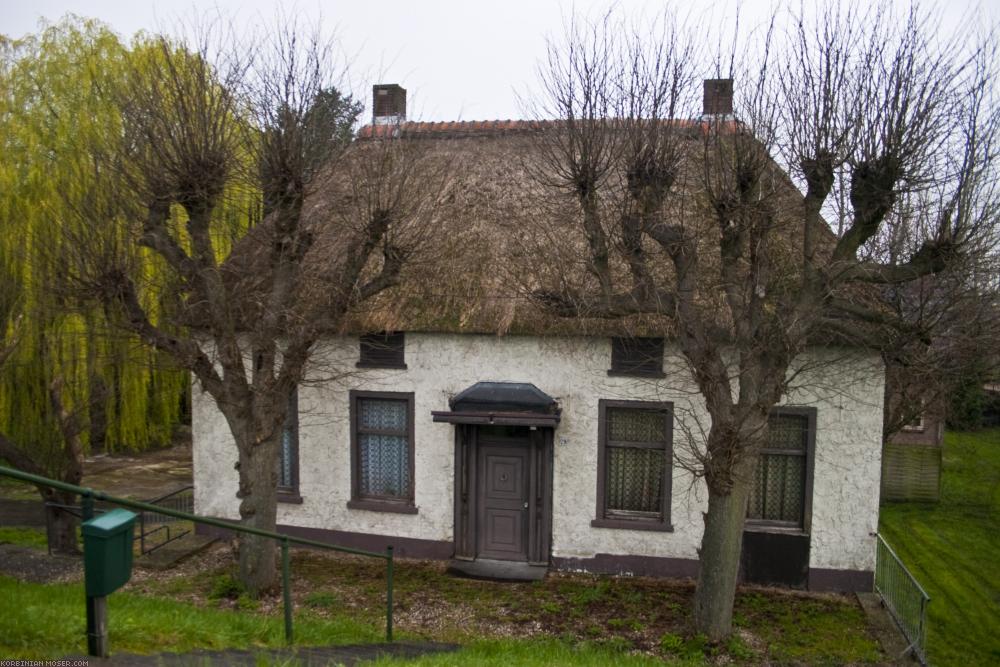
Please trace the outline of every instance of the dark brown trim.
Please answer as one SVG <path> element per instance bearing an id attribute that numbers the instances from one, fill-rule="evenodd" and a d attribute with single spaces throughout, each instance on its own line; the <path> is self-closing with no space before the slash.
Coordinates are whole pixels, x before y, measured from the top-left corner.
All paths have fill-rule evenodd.
<path id="1" fill-rule="evenodd" d="M 651 378 L 666 378 L 663 370 L 664 338 L 614 337 L 612 341 L 611 367 L 607 372 L 609 376 L 617 376 Z"/>
<path id="2" fill-rule="evenodd" d="M 291 430 L 290 447 L 292 457 L 290 467 L 291 485 L 283 487 L 280 483 L 280 473 L 276 490 L 278 502 L 302 504 L 299 485 L 299 438 L 298 393 L 297 387 L 289 397 L 285 421 L 281 432 L 279 445 L 279 474 L 282 463 L 284 434 L 286 430 Z"/>
<path id="3" fill-rule="evenodd" d="M 415 400 L 413 392 L 386 392 L 349 390 L 350 430 L 351 486 L 351 500 L 347 505 L 353 509 L 361 509 L 412 514 L 416 513 L 414 488 L 415 484 L 415 427 L 414 422 L 415 410 L 414 406 Z M 360 474 L 359 427 L 358 420 L 359 416 L 358 401 L 365 399 L 376 399 L 406 401 L 407 407 L 407 434 L 409 477 L 409 486 L 404 495 L 391 498 L 367 495 L 362 495 L 360 491 Z M 413 511 L 407 511 L 405 507 L 410 507 Z M 381 506 L 380 510 L 376 509 L 377 505 Z"/>
<path id="4" fill-rule="evenodd" d="M 845 592 L 853 592 L 858 591 L 869 592 L 873 590 L 874 580 L 874 573 L 870 571 L 827 569 L 821 568 L 809 568 L 808 587 L 810 591 Z"/>
<path id="5" fill-rule="evenodd" d="M 377 552 L 384 552 L 387 546 L 394 546 L 394 556 L 400 557 L 443 560 L 451 558 L 454 552 L 454 544 L 450 541 L 406 538 L 376 534 L 362 533 L 279 524 L 276 528 L 277 532 L 284 533 L 294 536 L 328 543 L 332 545 Z M 197 534 L 226 538 L 234 537 L 233 531 L 199 524 L 195 527 Z"/>
<path id="6" fill-rule="evenodd" d="M 559 424 L 560 418 L 559 414 L 545 415 L 534 412 L 466 412 L 432 411 L 433 422 L 444 423 L 482 425 L 536 426 L 553 428 Z"/>
<path id="7" fill-rule="evenodd" d="M 418 508 L 412 505 L 403 503 L 392 503 L 387 501 L 359 500 L 351 500 L 347 502 L 348 509 L 407 514 L 418 514 Z"/>
<path id="8" fill-rule="evenodd" d="M 358 368 L 375 369 L 406 369 L 405 356 L 405 332 L 367 333 L 359 337 L 359 360 L 356 365 Z"/>
<path id="9" fill-rule="evenodd" d="M 655 402 L 599 399 L 598 440 L 597 493 L 595 516 L 591 523 L 592 527 L 640 530 L 657 530 L 666 532 L 672 530 L 670 518 L 672 491 L 672 454 L 673 404 L 669 402 Z M 607 456 L 608 441 L 607 434 L 607 412 L 609 408 L 620 408 L 662 412 L 665 423 L 664 466 L 661 483 L 660 516 L 656 518 L 644 518 L 626 519 L 609 514 L 606 508 Z"/>
<path id="10" fill-rule="evenodd" d="M 591 527 L 602 528 L 666 532 L 673 532 L 673 525 L 657 520 L 642 520 L 610 519 L 606 518 L 604 519 L 594 519 L 590 522 Z"/>
<path id="11" fill-rule="evenodd" d="M 593 558 L 574 558 L 552 557 L 552 565 L 554 569 L 568 571 L 582 571 L 601 574 L 630 575 L 639 576 L 681 578 L 694 578 L 698 576 L 699 562 L 694 559 L 624 555 L 598 553 Z"/>

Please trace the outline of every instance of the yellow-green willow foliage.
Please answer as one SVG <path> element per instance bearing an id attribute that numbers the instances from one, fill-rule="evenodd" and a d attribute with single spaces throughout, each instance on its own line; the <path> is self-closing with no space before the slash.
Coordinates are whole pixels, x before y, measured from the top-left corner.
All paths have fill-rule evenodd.
<path id="1" fill-rule="evenodd" d="M 111 143 L 121 140 L 121 119 L 109 93 L 122 84 L 129 69 L 156 55 L 148 40 L 138 39 L 131 49 L 99 22 L 71 17 L 45 28 L 38 34 L 16 41 L 0 38 L 0 257 L 6 257 L 12 275 L 0 276 L 0 290 L 16 296 L 21 316 L 18 347 L 0 371 L 0 431 L 42 459 L 61 449 L 59 432 L 48 402 L 48 386 L 56 376 L 64 379 L 64 402 L 85 420 L 84 442 L 94 450 L 142 449 L 167 443 L 184 414 L 189 375 L 171 367 L 169 360 L 115 326 L 102 309 L 75 297 L 65 278 L 68 239 L 79 239 L 81 229 L 103 239 L 114 239 L 129 255 L 131 267 L 140 278 L 143 304 L 153 320 L 168 317 L 178 297 L 169 273 L 154 254 L 137 246 L 119 198 L 128 196 L 127 188 L 113 187 L 106 159 L 116 154 Z M 260 199 L 250 187 L 233 186 L 223 210 L 218 211 L 220 235 L 231 241 L 244 232 Z"/>

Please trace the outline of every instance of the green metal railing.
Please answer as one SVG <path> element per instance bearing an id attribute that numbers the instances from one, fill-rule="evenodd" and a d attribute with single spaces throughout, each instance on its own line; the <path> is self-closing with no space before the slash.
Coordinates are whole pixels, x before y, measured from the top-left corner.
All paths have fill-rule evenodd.
<path id="1" fill-rule="evenodd" d="M 930 597 L 904 565 L 896 554 L 880 535 L 876 535 L 877 541 L 876 566 L 874 586 L 877 593 L 897 624 L 909 643 L 906 652 L 912 651 L 917 660 L 923 665 L 927 664 L 925 649 L 926 629 L 926 610 Z"/>
<path id="2" fill-rule="evenodd" d="M 385 553 L 381 553 L 349 548 L 297 537 L 291 535 L 248 527 L 232 522 L 209 518 L 145 502 L 116 497 L 88 488 L 65 483 L 0 465 L 0 475 L 26 482 L 81 495 L 84 518 L 92 517 L 95 500 L 147 512 L 153 512 L 218 528 L 278 540 L 281 548 L 283 603 L 286 641 L 291 644 L 293 640 L 292 601 L 291 597 L 289 544 L 295 544 L 386 560 L 386 642 L 393 642 L 393 546 L 387 546 Z"/>

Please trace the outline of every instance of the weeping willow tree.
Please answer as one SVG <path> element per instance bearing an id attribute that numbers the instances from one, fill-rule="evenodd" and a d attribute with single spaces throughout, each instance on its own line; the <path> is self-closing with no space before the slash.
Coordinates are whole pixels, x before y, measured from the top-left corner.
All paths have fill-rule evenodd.
<path id="1" fill-rule="evenodd" d="M 121 109 L 109 101 L 125 83 L 126 72 L 157 56 L 147 37 L 140 36 L 129 48 L 106 27 L 95 21 L 69 17 L 19 41 L 0 37 L 0 140 L 5 158 L 0 165 L 0 250 L 8 259 L 9 287 L 16 290 L 21 314 L 17 344 L 0 370 L 0 432 L 33 456 L 47 472 L 59 477 L 66 467 L 64 435 L 50 398 L 53 381 L 61 383 L 64 408 L 81 426 L 78 434 L 84 451 L 140 450 L 168 443 L 186 409 L 188 376 L 163 355 L 115 325 L 106 309 L 74 299 L 70 290 L 62 288 L 69 238 L 79 238 L 80 233 L 66 233 L 66 226 L 79 225 L 79 209 L 93 209 L 96 200 L 121 196 L 121 190 L 104 188 L 104 176 L 96 160 L 122 133 Z M 159 256 L 136 249 L 129 258 L 141 280 L 138 297 L 155 322 L 173 307 L 177 292 Z M 232 192 L 216 213 L 226 237 L 234 238 L 245 231 L 259 207 L 259 197 L 245 187 Z M 104 238 L 122 235 L 123 222 L 113 216 L 88 220 L 86 234 Z"/>

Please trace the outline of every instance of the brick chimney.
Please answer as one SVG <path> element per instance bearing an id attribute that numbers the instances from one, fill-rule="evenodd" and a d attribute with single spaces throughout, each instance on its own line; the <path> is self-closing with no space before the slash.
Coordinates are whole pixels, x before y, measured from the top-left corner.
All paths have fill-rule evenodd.
<path id="1" fill-rule="evenodd" d="M 373 86 L 373 125 L 380 125 L 400 123 L 406 120 L 406 90 L 397 84 L 378 84 Z"/>
<path id="2" fill-rule="evenodd" d="M 724 116 L 733 116 L 733 79 L 704 79 L 703 112 L 703 116 L 711 117 Z"/>

